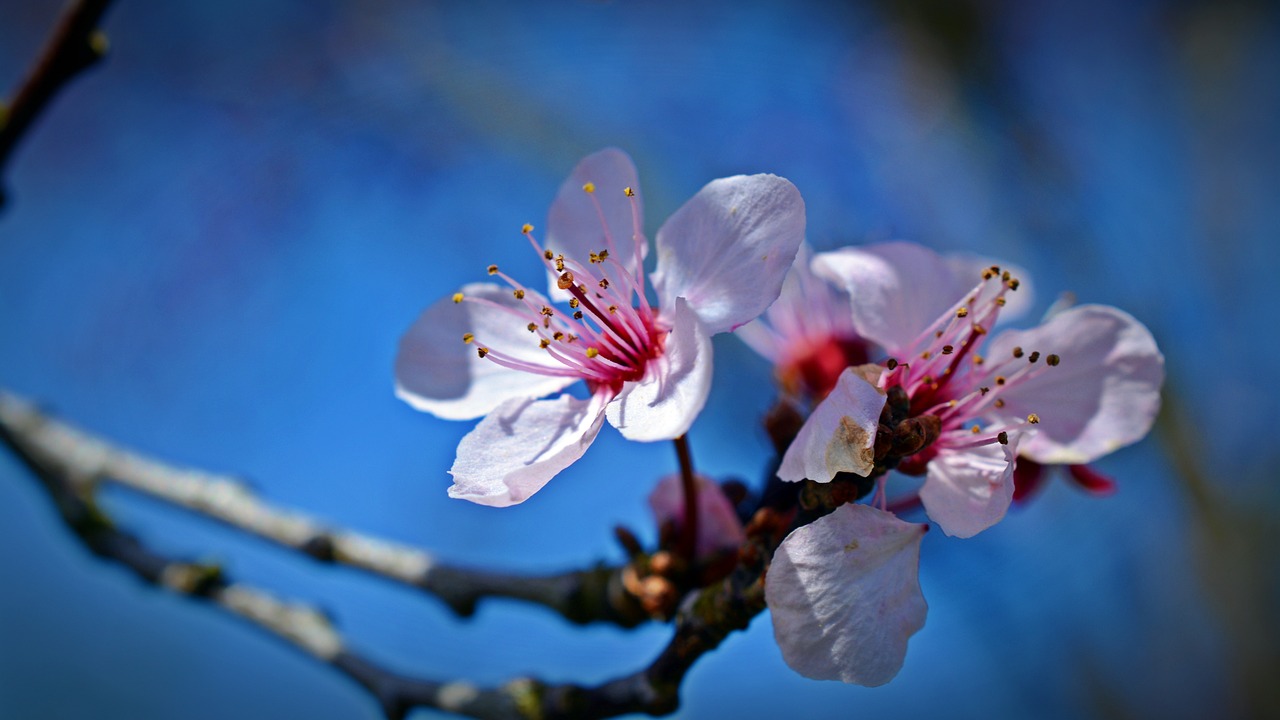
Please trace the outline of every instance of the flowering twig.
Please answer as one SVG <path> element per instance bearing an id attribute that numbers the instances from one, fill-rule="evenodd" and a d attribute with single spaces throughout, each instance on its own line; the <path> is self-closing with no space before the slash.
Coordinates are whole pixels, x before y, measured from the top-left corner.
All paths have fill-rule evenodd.
<path id="1" fill-rule="evenodd" d="M 13 395 L 0 391 L 0 438 L 14 450 L 87 493 L 100 481 L 109 481 L 207 517 L 320 561 L 348 566 L 435 595 L 462 617 L 472 614 L 480 598 L 503 597 L 544 605 L 576 623 L 604 621 L 631 628 L 652 617 L 626 588 L 623 577 L 626 566 L 599 565 L 590 569 L 538 576 L 483 571 L 444 564 L 425 551 L 345 529 L 332 528 L 311 517 L 267 504 L 235 478 L 191 469 L 178 468 L 115 446 L 55 419 Z"/>
<path id="2" fill-rule="evenodd" d="M 12 152 L 29 127 L 63 86 L 80 73 L 100 60 L 107 50 L 107 37 L 97 28 L 111 0 L 77 0 L 66 10 L 36 63 L 15 93 L 11 102 L 0 106 L 0 182 Z M 5 204 L 5 192 L 0 186 L 0 208 Z"/>

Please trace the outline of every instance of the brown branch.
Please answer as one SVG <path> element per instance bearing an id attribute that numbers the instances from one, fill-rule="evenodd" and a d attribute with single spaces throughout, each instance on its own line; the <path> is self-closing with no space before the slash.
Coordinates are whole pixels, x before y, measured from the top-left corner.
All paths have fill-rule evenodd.
<path id="1" fill-rule="evenodd" d="M 527 575 L 476 570 L 445 564 L 423 550 L 346 529 L 332 528 L 304 514 L 272 506 L 256 496 L 244 483 L 232 477 L 172 466 L 121 448 L 57 420 L 17 397 L 0 390 L 0 438 L 21 455 L 33 459 L 43 471 L 59 476 L 88 493 L 99 481 L 109 481 L 168 503 L 323 562 L 345 566 L 432 594 L 461 616 L 470 616 L 482 598 L 502 597 L 543 605 L 576 623 L 603 621 L 631 628 L 663 614 L 648 612 L 626 586 L 626 566 L 599 565 L 590 569 L 547 575 Z"/>
<path id="2" fill-rule="evenodd" d="M 73 78 L 96 63 L 104 56 L 108 46 L 107 39 L 98 26 L 111 0 L 77 0 L 65 11 L 37 61 L 6 106 L 0 106 L 0 209 L 5 205 L 5 195 L 2 183 L 7 165 L 13 151 L 34 121 L 63 87 Z"/>

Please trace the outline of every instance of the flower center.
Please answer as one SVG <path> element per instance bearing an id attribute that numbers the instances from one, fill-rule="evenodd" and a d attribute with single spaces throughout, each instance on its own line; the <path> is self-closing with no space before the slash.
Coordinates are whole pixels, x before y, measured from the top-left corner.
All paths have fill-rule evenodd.
<path id="1" fill-rule="evenodd" d="M 886 405 L 896 455 L 901 457 L 897 470 L 909 474 L 922 474 L 928 461 L 942 448 L 959 449 L 1008 442 L 1008 432 L 1041 421 L 1033 412 L 1025 420 L 1002 417 L 1003 394 L 1060 364 L 1060 356 L 1014 347 L 1009 356 L 991 362 L 976 352 L 1006 303 L 1006 295 L 1017 290 L 1019 281 L 995 265 L 983 271 L 983 278 L 975 288 L 939 318 L 906 349 L 907 360 L 889 359 L 883 381 L 891 400 Z"/>
<path id="2" fill-rule="evenodd" d="M 487 299 L 454 295 L 454 301 L 484 303 L 509 314 L 533 336 L 530 340 L 546 353 L 547 362 L 538 362 L 491 345 L 470 331 L 463 336 L 463 342 L 476 345 L 479 357 L 509 368 L 545 375 L 581 377 L 592 387 L 619 388 L 623 382 L 639 380 L 644 374 L 646 364 L 661 353 L 668 329 L 660 327 L 656 315 L 646 298 L 641 248 L 644 241 L 633 190 L 628 187 L 624 191 L 631 201 L 635 251 L 635 269 L 629 270 L 617 258 L 617 247 L 595 194 L 593 182 L 582 187 L 593 202 L 603 228 L 606 247 L 590 253 L 586 263 L 546 249 L 535 239 L 532 225 L 524 224 L 522 232 L 549 271 L 557 275 L 556 287 L 568 295 L 567 309 L 537 302 L 529 290 L 492 264 L 487 271 L 507 283 L 520 306 L 503 305 Z"/>

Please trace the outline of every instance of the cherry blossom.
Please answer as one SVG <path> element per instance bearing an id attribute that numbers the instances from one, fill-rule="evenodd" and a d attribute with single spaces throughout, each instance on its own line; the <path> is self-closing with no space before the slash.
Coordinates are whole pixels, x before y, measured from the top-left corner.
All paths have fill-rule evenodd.
<path id="1" fill-rule="evenodd" d="M 833 391 L 816 408 L 785 455 L 778 475 L 784 480 L 831 481 L 839 471 L 879 476 L 878 508 L 846 505 L 786 537 L 773 561 L 802 571 L 770 572 L 768 593 L 777 637 L 788 664 L 806 676 L 872 685 L 889 680 L 900 668 L 907 638 L 923 624 L 924 605 L 914 575 L 920 544 L 907 542 L 916 528 L 886 512 L 885 470 L 926 477 L 917 494 L 929 518 L 950 535 L 967 538 L 1002 520 L 1015 494 L 1014 475 L 1020 453 L 1035 463 L 1081 466 L 1140 439 L 1149 431 L 1159 406 L 1164 361 L 1149 330 L 1131 316 L 1111 306 L 1085 305 L 1063 310 L 1032 330 L 1004 330 L 988 343 L 986 339 L 1021 284 L 1015 273 L 992 264 L 976 275 L 920 246 L 892 243 L 819 254 L 812 263 L 816 273 L 843 284 L 850 294 L 853 327 L 858 334 L 883 348 L 890 357 L 882 364 L 845 369 Z M 841 538 L 857 547 L 885 534 L 898 540 L 881 544 L 874 562 L 852 562 L 839 551 Z M 894 597 L 920 614 L 886 610 L 881 597 Z M 1082 480 L 1104 490 L 1105 478 L 1089 476 Z"/>
<path id="2" fill-rule="evenodd" d="M 755 318 L 775 300 L 804 234 L 804 202 L 790 181 L 771 175 L 734 176 L 710 182 L 667 220 L 656 236 L 657 269 L 650 277 L 643 268 L 648 244 L 641 225 L 642 201 L 634 165 L 624 152 L 607 148 L 582 160 L 562 186 L 549 212 L 545 242 L 539 242 L 530 224 L 521 230 L 548 272 L 547 295 L 516 281 L 494 264 L 487 271 L 504 284 L 474 283 L 428 307 L 403 337 L 396 362 L 396 394 L 417 409 L 448 419 L 483 418 L 458 446 L 450 496 L 501 507 L 522 502 L 585 452 L 606 420 L 630 440 L 649 441 L 676 439 L 688 430 L 707 399 L 712 371 L 711 335 L 733 329 Z M 582 380 L 587 397 L 566 393 L 540 400 Z M 650 283 L 658 301 L 655 306 L 646 295 Z"/>

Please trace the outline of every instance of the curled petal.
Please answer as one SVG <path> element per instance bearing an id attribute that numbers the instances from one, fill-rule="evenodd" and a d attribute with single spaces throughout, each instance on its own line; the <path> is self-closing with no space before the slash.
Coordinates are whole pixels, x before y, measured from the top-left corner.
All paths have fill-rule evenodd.
<path id="1" fill-rule="evenodd" d="M 1006 412 L 1015 417 L 1035 413 L 1041 417 L 1036 434 L 1023 444 L 1022 453 L 1044 464 L 1085 464 L 1141 438 L 1149 431 L 1160 406 L 1160 391 L 1164 376 L 1164 359 L 1148 329 L 1127 313 L 1109 306 L 1083 305 L 1062 311 L 1041 326 L 1029 330 L 1005 332 L 995 339 L 988 355 L 1001 358 L 1015 346 L 1060 356 L 1060 363 L 1002 393 Z"/>
<path id="2" fill-rule="evenodd" d="M 904 522 L 892 514 L 864 505 L 843 505 L 825 517 L 791 532 L 776 552 L 767 576 L 765 596 L 772 615 L 775 638 L 789 667 L 812 679 L 833 679 L 866 686 L 879 686 L 891 680 L 902 666 L 909 637 L 924 626 L 927 607 L 918 583 L 919 548 L 927 526 Z"/>
<path id="3" fill-rule="evenodd" d="M 866 477 L 874 467 L 874 449 L 880 414 L 886 402 L 885 394 L 859 372 L 859 368 L 847 368 L 841 374 L 834 389 L 814 410 L 786 451 L 778 472 L 781 480 L 795 482 L 808 479 L 818 482 L 829 482 L 839 472 L 850 472 Z"/>
<path id="4" fill-rule="evenodd" d="M 994 525 L 1004 517 L 1012 501 L 1014 490 L 1013 476 L 1020 433 L 1010 433 L 1008 445 L 994 444 L 960 450 L 942 450 L 928 463 L 927 478 L 920 491 L 920 498 L 930 519 L 939 525 L 947 535 L 964 538 L 970 537 Z"/>
<path id="5" fill-rule="evenodd" d="M 904 354 L 924 330 L 976 285 L 979 278 L 965 278 L 958 274 L 950 261 L 921 246 L 903 241 L 847 248 L 817 255 L 812 266 L 816 273 L 845 287 L 851 297 L 853 325 L 859 334 L 882 346 L 891 354 Z"/>
<path id="6" fill-rule="evenodd" d="M 468 419 L 480 417 L 510 398 L 536 398 L 562 389 L 578 379 L 574 377 L 550 376 L 510 369 L 478 357 L 475 344 L 463 344 L 463 333 L 473 333 L 480 343 L 487 344 L 521 360 L 549 367 L 548 358 L 525 328 L 526 323 L 511 313 L 492 305 L 469 302 L 456 303 L 447 296 L 427 308 L 401 339 L 395 363 L 396 395 L 416 408 L 445 419 Z M 524 310 L 523 304 L 512 296 L 511 290 L 490 283 L 474 283 L 462 288 L 462 296 L 484 300 L 506 308 Z M 537 293 L 528 290 L 528 298 L 537 304 L 546 304 Z"/>
<path id="7" fill-rule="evenodd" d="M 459 444 L 455 461 L 450 471 L 455 483 L 449 490 L 449 496 L 487 505 L 501 507 L 520 503 L 543 487 L 552 477 L 579 458 L 592 443 L 603 423 L 603 406 L 609 397 L 599 394 L 584 400 L 565 395 L 547 400 L 511 399 L 486 416 Z"/>
<path id="8" fill-rule="evenodd" d="M 627 439 L 638 441 L 670 440 L 685 434 L 705 404 L 710 389 L 712 370 L 712 346 L 706 329 L 683 298 L 676 298 L 673 329 L 667 335 L 663 353 L 648 363 L 644 377 L 640 381 L 626 383 L 619 394 L 606 408 L 607 418 Z"/>
<path id="9" fill-rule="evenodd" d="M 777 176 L 763 174 L 714 179 L 672 215 L 658 232 L 656 242 L 658 257 L 653 282 L 662 307 L 670 307 L 676 297 L 685 297 L 711 334 L 732 330 L 759 316 L 778 296 L 786 271 L 790 268 L 804 234 L 805 219 L 803 198 L 790 182 Z"/>
<path id="10" fill-rule="evenodd" d="M 643 218 L 643 208 L 636 169 L 627 153 L 615 148 L 606 148 L 582 159 L 561 186 L 549 211 L 545 247 L 552 252 L 584 263 L 591 254 L 608 248 L 612 257 L 628 271 L 634 272 L 636 263 L 636 247 L 635 218 Z M 556 286 L 557 274 L 549 276 L 550 295 L 557 300 L 567 300 L 571 295 Z M 610 264 L 600 266 L 600 272 L 616 283 L 616 267 Z M 641 258 L 647 253 L 647 243 L 643 237 L 639 238 Z M 625 195 L 625 188 L 632 188 L 634 198 Z M 591 194 L 583 190 L 589 183 L 592 188 Z M 631 203 L 634 199 L 635 205 L 634 216 Z"/>
<path id="11" fill-rule="evenodd" d="M 702 557 L 737 548 L 745 539 L 743 527 L 733 506 L 718 484 L 702 475 L 695 475 L 695 484 L 697 491 L 698 523 L 697 554 Z M 677 527 L 682 527 L 685 519 L 684 495 L 680 475 L 672 474 L 663 478 L 649 496 L 649 504 L 659 527 L 668 522 L 674 522 Z"/>

